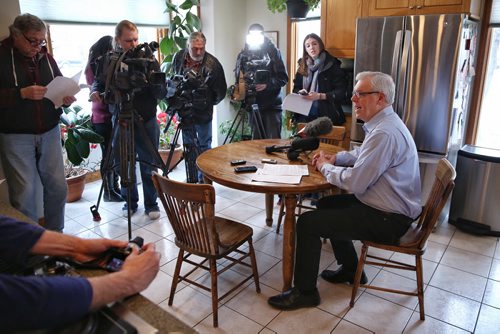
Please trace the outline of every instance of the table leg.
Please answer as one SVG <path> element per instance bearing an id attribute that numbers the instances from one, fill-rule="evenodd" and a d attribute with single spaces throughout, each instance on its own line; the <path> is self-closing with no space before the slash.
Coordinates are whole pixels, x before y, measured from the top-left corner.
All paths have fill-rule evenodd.
<path id="1" fill-rule="evenodd" d="M 266 225 L 270 227 L 272 226 L 273 222 L 272 213 L 273 215 L 274 198 L 274 194 L 272 194 L 266 193 L 265 196 L 266 216 Z"/>
<path id="2" fill-rule="evenodd" d="M 285 204 L 285 215 L 283 233 L 283 264 L 282 268 L 283 272 L 283 291 L 289 290 L 292 286 L 293 273 L 294 267 L 295 245 L 295 211 L 297 203 L 297 195 L 293 194 L 287 194 L 284 196 Z"/>

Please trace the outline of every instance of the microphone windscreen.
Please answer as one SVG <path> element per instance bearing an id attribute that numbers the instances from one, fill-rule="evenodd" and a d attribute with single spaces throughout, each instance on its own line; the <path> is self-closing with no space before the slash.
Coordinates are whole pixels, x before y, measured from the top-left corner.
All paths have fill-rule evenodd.
<path id="1" fill-rule="evenodd" d="M 306 124 L 303 132 L 309 137 L 315 137 L 328 134 L 332 129 L 333 125 L 332 122 L 329 117 L 323 116 L 325 117 L 320 117 Z"/>
<path id="2" fill-rule="evenodd" d="M 320 142 L 318 138 L 297 138 L 292 141 L 290 150 L 294 150 L 309 151 L 314 150 L 318 148 Z"/>

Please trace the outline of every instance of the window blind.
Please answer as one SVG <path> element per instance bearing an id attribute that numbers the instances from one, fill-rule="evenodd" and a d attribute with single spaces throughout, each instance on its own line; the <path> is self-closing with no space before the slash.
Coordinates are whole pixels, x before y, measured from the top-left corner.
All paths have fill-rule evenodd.
<path id="1" fill-rule="evenodd" d="M 37 16 L 46 21 L 73 23 L 108 24 L 115 24 L 124 19 L 130 20 L 136 24 L 145 26 L 167 27 L 169 24 L 168 14 L 164 12 L 166 8 L 165 0 L 19 0 L 21 13 L 30 13 Z"/>

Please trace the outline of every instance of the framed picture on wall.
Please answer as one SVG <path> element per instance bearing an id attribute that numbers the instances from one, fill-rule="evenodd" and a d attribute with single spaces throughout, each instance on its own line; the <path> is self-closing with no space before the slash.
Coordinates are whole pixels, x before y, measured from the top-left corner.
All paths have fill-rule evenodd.
<path id="1" fill-rule="evenodd" d="M 264 31 L 264 35 L 268 37 L 275 45 L 278 49 L 279 47 L 279 36 L 278 31 Z"/>

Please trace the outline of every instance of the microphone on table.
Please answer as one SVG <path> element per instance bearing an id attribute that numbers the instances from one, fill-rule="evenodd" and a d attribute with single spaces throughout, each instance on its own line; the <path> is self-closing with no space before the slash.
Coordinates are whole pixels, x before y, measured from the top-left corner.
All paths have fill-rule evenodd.
<path id="1" fill-rule="evenodd" d="M 287 156 L 289 160 L 296 160 L 301 152 L 308 151 L 316 150 L 319 146 L 319 139 L 314 137 L 311 138 L 297 138 L 292 141 L 290 145 L 276 146 L 278 145 L 267 146 L 265 149 L 266 153 L 281 152 L 287 152 Z"/>
<path id="2" fill-rule="evenodd" d="M 324 116 L 316 119 L 310 122 L 306 123 L 303 129 L 301 129 L 298 133 L 294 135 L 294 137 L 307 138 L 320 136 L 328 134 L 333 128 L 333 123 L 329 117 Z"/>

